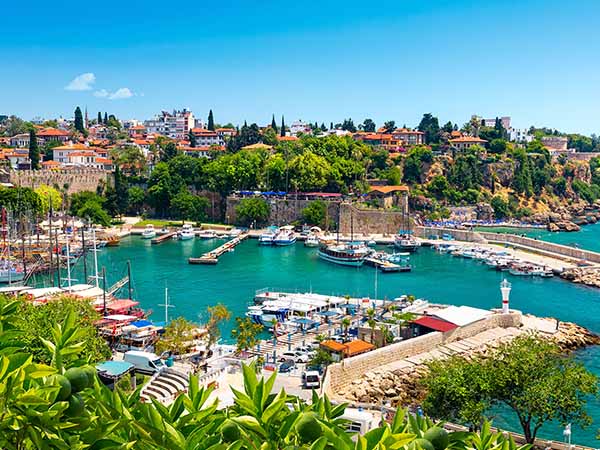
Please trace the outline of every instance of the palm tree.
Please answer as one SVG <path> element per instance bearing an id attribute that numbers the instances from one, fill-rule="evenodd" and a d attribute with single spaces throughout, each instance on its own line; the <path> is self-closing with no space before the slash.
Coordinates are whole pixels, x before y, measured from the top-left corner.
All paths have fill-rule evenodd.
<path id="1" fill-rule="evenodd" d="M 344 326 L 344 334 L 345 338 L 347 338 L 348 332 L 348 330 L 351 324 L 351 320 L 347 317 L 346 317 L 341 321 L 343 328 Z"/>
<path id="2" fill-rule="evenodd" d="M 374 332 L 377 321 L 376 323 L 375 318 L 375 314 L 376 312 L 374 308 L 369 308 L 366 312 L 368 318 L 367 321 L 371 330 L 371 336 L 370 340 L 373 345 L 374 337 Z"/>
<path id="3" fill-rule="evenodd" d="M 416 314 L 408 312 L 404 312 L 406 313 L 397 313 L 393 314 L 393 318 L 396 324 L 398 324 L 400 329 L 400 335 L 402 335 L 402 328 L 404 328 L 408 323 L 412 321 L 417 317 Z"/>

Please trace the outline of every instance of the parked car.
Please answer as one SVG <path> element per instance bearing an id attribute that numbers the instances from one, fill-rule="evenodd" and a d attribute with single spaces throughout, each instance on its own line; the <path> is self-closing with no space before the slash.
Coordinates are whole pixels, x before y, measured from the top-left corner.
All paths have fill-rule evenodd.
<path id="1" fill-rule="evenodd" d="M 279 360 L 281 362 L 288 360 L 292 360 L 296 363 L 305 363 L 309 361 L 310 359 L 309 355 L 305 353 L 298 351 L 286 351 L 281 354 Z"/>
<path id="2" fill-rule="evenodd" d="M 279 373 L 288 373 L 292 371 L 295 367 L 295 363 L 291 361 L 283 361 L 279 366 L 279 370 L 278 368 Z"/>
<path id="3" fill-rule="evenodd" d="M 304 371 L 302 374 L 302 383 L 305 388 L 316 389 L 320 388 L 321 381 L 321 377 L 319 371 Z"/>

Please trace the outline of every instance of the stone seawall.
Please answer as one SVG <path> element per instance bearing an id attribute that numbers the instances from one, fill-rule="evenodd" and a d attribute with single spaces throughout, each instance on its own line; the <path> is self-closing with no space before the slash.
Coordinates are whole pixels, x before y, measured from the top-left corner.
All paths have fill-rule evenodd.
<path id="1" fill-rule="evenodd" d="M 27 187 L 35 189 L 41 185 L 47 185 L 61 190 L 65 190 L 69 194 L 84 191 L 96 191 L 98 187 L 104 188 L 114 183 L 114 178 L 112 172 L 99 169 L 48 170 L 37 170 L 10 171 L 5 176 L 9 182 L 16 186 Z"/>
<path id="2" fill-rule="evenodd" d="M 314 200 L 287 198 L 273 198 L 267 200 L 271 208 L 270 217 L 267 223 L 282 226 L 297 221 L 302 222 L 302 210 L 308 206 Z M 333 229 L 337 228 L 339 200 L 324 200 L 327 206 L 326 223 L 330 224 L 325 228 Z M 237 223 L 237 218 L 236 207 L 244 197 L 230 196 L 227 199 L 225 218 L 226 223 L 234 224 Z"/>
<path id="3" fill-rule="evenodd" d="M 342 203 L 340 215 L 340 232 L 344 234 L 350 234 L 352 230 L 356 234 L 365 234 L 363 235 L 373 234 L 392 235 L 397 233 L 403 226 L 404 218 L 403 214 L 399 211 L 375 209 L 366 209 L 358 208 L 349 203 Z"/>
<path id="4" fill-rule="evenodd" d="M 441 239 L 444 234 L 452 236 L 454 239 L 467 242 L 485 243 L 486 241 L 479 232 L 473 232 L 468 230 L 464 230 L 448 228 L 427 227 L 419 226 L 415 228 L 415 235 L 420 238 L 427 239 L 433 236 Z"/>
<path id="5" fill-rule="evenodd" d="M 520 312 L 515 311 L 508 314 L 496 314 L 469 325 L 445 333 L 434 332 L 384 347 L 343 361 L 329 366 L 323 385 L 323 392 L 332 397 L 336 397 L 337 393 L 347 388 L 354 380 L 358 379 L 366 373 L 375 369 L 401 360 L 405 358 L 429 351 L 437 346 L 468 338 L 488 330 L 499 327 L 504 328 L 521 326 L 522 316 Z"/>

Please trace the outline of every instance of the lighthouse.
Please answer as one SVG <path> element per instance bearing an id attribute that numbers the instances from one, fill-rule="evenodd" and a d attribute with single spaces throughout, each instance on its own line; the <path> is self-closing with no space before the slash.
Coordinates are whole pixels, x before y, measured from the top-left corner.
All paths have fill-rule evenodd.
<path id="1" fill-rule="evenodd" d="M 500 288 L 502 296 L 502 313 L 504 314 L 508 314 L 509 312 L 509 300 L 511 289 L 511 283 L 504 279 L 500 284 Z"/>

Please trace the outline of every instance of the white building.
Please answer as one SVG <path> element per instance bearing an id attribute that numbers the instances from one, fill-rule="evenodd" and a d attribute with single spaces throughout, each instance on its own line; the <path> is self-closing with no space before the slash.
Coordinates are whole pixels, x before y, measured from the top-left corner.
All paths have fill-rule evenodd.
<path id="1" fill-rule="evenodd" d="M 523 129 L 509 128 L 509 140 L 513 142 L 522 143 L 528 143 L 534 140 L 534 135 L 529 134 L 529 130 L 525 128 Z"/>
<path id="2" fill-rule="evenodd" d="M 511 117 L 509 116 L 505 116 L 501 117 L 498 117 L 503 126 L 505 130 L 509 130 L 511 127 Z M 484 126 L 493 128 L 494 126 L 495 128 L 496 118 L 484 118 L 486 119 L 482 119 Z"/>
<path id="3" fill-rule="evenodd" d="M 193 113 L 187 109 L 179 110 L 175 110 L 171 113 L 166 111 L 162 111 L 161 114 L 152 119 L 144 121 L 144 125 L 148 134 L 158 134 L 169 137 L 173 139 L 185 139 L 191 129 L 193 129 L 195 125 L 195 119 Z"/>
<path id="4" fill-rule="evenodd" d="M 223 146 L 225 143 L 223 134 L 218 133 L 217 131 L 213 131 L 203 128 L 194 128 L 191 130 L 196 139 L 196 146 L 202 147 L 203 146 L 207 146 L 216 145 Z"/>
<path id="5" fill-rule="evenodd" d="M 293 122 L 290 126 L 290 132 L 292 136 L 294 136 L 300 133 L 311 133 L 312 130 L 310 124 L 305 123 L 300 120 Z"/>
<path id="6" fill-rule="evenodd" d="M 14 136 L 10 138 L 10 145 L 14 147 L 21 148 L 28 148 L 30 143 L 30 137 L 29 133 L 22 133 Z"/>

